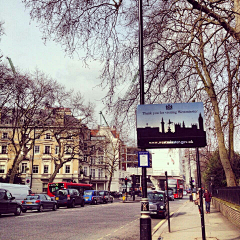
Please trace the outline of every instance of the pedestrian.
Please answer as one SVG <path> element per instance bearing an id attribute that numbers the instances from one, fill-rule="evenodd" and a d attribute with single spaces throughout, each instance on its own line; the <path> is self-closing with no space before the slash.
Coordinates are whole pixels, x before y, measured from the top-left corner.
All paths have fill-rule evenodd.
<path id="1" fill-rule="evenodd" d="M 201 214 L 200 204 L 199 191 L 197 191 L 195 203 L 195 205 L 198 205 L 199 213 Z"/>
<path id="2" fill-rule="evenodd" d="M 203 197 L 205 198 L 206 213 L 206 214 L 210 213 L 210 207 L 211 199 L 212 197 L 210 192 L 206 189 Z"/>

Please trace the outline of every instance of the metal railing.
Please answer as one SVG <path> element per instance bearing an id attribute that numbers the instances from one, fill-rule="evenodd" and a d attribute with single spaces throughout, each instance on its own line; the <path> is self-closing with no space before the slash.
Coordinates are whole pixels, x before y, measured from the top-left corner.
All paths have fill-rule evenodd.
<path id="1" fill-rule="evenodd" d="M 214 188 L 212 194 L 213 196 L 226 201 L 230 202 L 234 204 L 240 205 L 240 187 L 226 187 L 224 188 Z"/>

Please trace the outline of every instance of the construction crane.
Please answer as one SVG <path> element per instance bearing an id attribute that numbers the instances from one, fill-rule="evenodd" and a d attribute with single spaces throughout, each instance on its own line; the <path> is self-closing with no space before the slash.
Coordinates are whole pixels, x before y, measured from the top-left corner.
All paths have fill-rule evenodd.
<path id="1" fill-rule="evenodd" d="M 14 75 L 15 77 L 16 75 L 16 73 L 15 68 L 12 62 L 11 58 L 7 57 L 6 57 L 8 60 L 11 67 L 12 71 Z"/>
<path id="2" fill-rule="evenodd" d="M 102 111 L 99 112 L 100 116 L 100 127 L 102 125 L 101 120 L 101 116 L 102 116 L 107 126 L 109 127 L 109 126 L 102 112 Z"/>

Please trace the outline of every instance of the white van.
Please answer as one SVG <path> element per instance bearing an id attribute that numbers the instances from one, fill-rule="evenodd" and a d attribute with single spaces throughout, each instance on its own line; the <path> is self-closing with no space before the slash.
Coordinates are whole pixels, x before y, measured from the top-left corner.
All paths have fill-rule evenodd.
<path id="1" fill-rule="evenodd" d="M 21 201 L 25 199 L 27 195 L 29 195 L 31 192 L 30 187 L 26 185 L 16 184 L 4 183 L 0 183 L 0 189 L 4 189 L 8 190 L 17 201 Z"/>

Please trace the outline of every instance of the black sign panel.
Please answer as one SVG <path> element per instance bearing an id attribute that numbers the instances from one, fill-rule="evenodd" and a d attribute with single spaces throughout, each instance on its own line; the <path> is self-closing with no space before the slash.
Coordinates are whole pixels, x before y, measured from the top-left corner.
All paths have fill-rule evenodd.
<path id="1" fill-rule="evenodd" d="M 199 102 L 195 103 L 184 103 L 162 104 L 143 105 L 139 105 L 137 109 L 137 134 L 138 148 L 150 149 L 153 148 L 185 148 L 204 147 L 207 145 L 206 140 L 206 133 L 204 129 L 204 116 L 203 103 Z"/>

